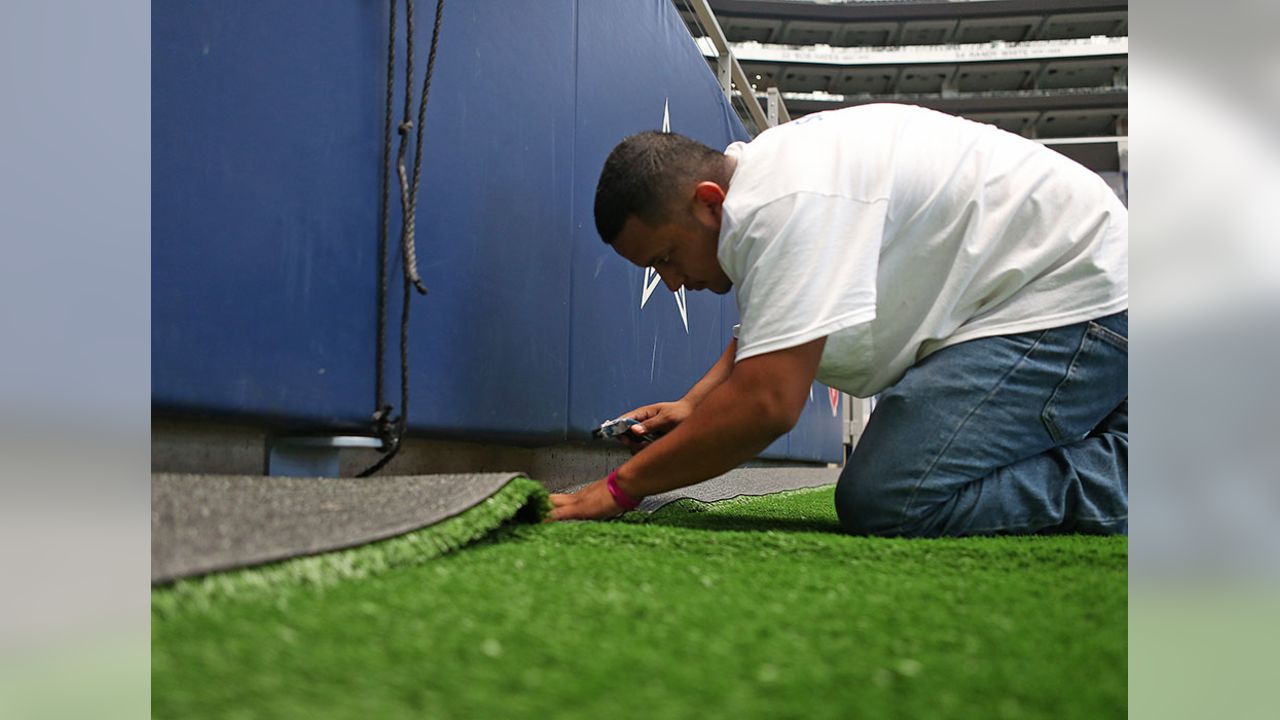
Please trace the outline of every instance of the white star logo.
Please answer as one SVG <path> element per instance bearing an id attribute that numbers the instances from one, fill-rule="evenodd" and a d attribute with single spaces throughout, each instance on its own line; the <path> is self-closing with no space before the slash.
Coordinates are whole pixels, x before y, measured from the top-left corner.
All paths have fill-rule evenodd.
<path id="1" fill-rule="evenodd" d="M 643 291 L 640 306 L 643 309 L 653 293 L 661 283 L 661 278 L 653 267 L 645 267 L 644 274 Z M 673 295 L 685 329 L 687 334 L 689 332 L 687 312 L 687 301 L 686 290 L 682 285 Z M 664 101 L 662 132 L 670 132 L 669 107 L 669 98 Z"/>

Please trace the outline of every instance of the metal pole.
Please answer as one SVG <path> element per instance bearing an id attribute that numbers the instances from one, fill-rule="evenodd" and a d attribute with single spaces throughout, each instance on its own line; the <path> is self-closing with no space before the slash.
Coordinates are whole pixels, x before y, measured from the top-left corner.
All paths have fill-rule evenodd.
<path id="1" fill-rule="evenodd" d="M 769 120 L 751 88 L 751 83 L 733 53 L 723 30 L 706 0 L 690 0 L 691 5 L 699 20 L 712 42 L 718 54 L 717 69 L 718 80 L 727 97 L 732 100 L 733 87 L 735 83 L 749 114 L 762 130 L 773 125 Z M 786 116 L 785 105 L 779 115 Z"/>

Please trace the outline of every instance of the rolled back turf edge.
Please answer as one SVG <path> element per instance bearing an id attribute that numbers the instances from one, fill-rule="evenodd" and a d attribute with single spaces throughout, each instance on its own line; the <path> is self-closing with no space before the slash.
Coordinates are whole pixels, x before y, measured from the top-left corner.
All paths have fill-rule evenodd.
<path id="1" fill-rule="evenodd" d="M 343 581 L 371 577 L 391 570 L 420 564 L 480 540 L 508 522 L 539 523 L 550 511 L 548 494 L 541 484 L 526 477 L 517 476 L 484 501 L 458 515 L 399 536 L 357 547 L 176 581 L 172 584 L 153 588 L 151 598 L 152 612 L 164 617 L 180 611 L 206 611 L 222 600 L 276 591 L 288 585 L 327 587 Z"/>

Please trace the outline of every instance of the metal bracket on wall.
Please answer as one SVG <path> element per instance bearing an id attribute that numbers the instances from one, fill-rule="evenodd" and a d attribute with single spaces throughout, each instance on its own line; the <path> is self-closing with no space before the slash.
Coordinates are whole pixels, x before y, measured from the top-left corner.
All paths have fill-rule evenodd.
<path id="1" fill-rule="evenodd" d="M 766 89 L 767 105 L 767 114 L 770 127 L 785 123 L 791 120 L 789 113 L 782 98 L 779 90 L 775 85 Z"/>
<path id="2" fill-rule="evenodd" d="M 288 436 L 268 438 L 265 474 L 269 476 L 313 477 L 340 477 L 340 449 L 345 448 L 381 448 L 383 444 L 381 438 L 364 436 Z"/>

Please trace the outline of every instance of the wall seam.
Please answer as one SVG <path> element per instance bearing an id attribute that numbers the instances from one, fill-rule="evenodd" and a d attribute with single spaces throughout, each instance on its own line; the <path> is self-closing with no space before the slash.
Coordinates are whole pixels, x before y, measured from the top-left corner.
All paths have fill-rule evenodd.
<path id="1" fill-rule="evenodd" d="M 562 428 L 562 438 L 567 441 L 569 437 L 573 396 L 573 364 L 574 360 L 575 306 L 575 258 L 577 235 L 575 224 L 577 178 L 576 155 L 579 105 L 578 101 L 580 42 L 579 0 L 572 0 L 572 14 L 573 34 L 571 108 L 569 151 L 569 177 L 568 190 L 569 196 L 568 219 L 569 236 L 568 259 L 568 306 L 567 311 L 568 323 L 565 377 L 565 398 Z"/>

